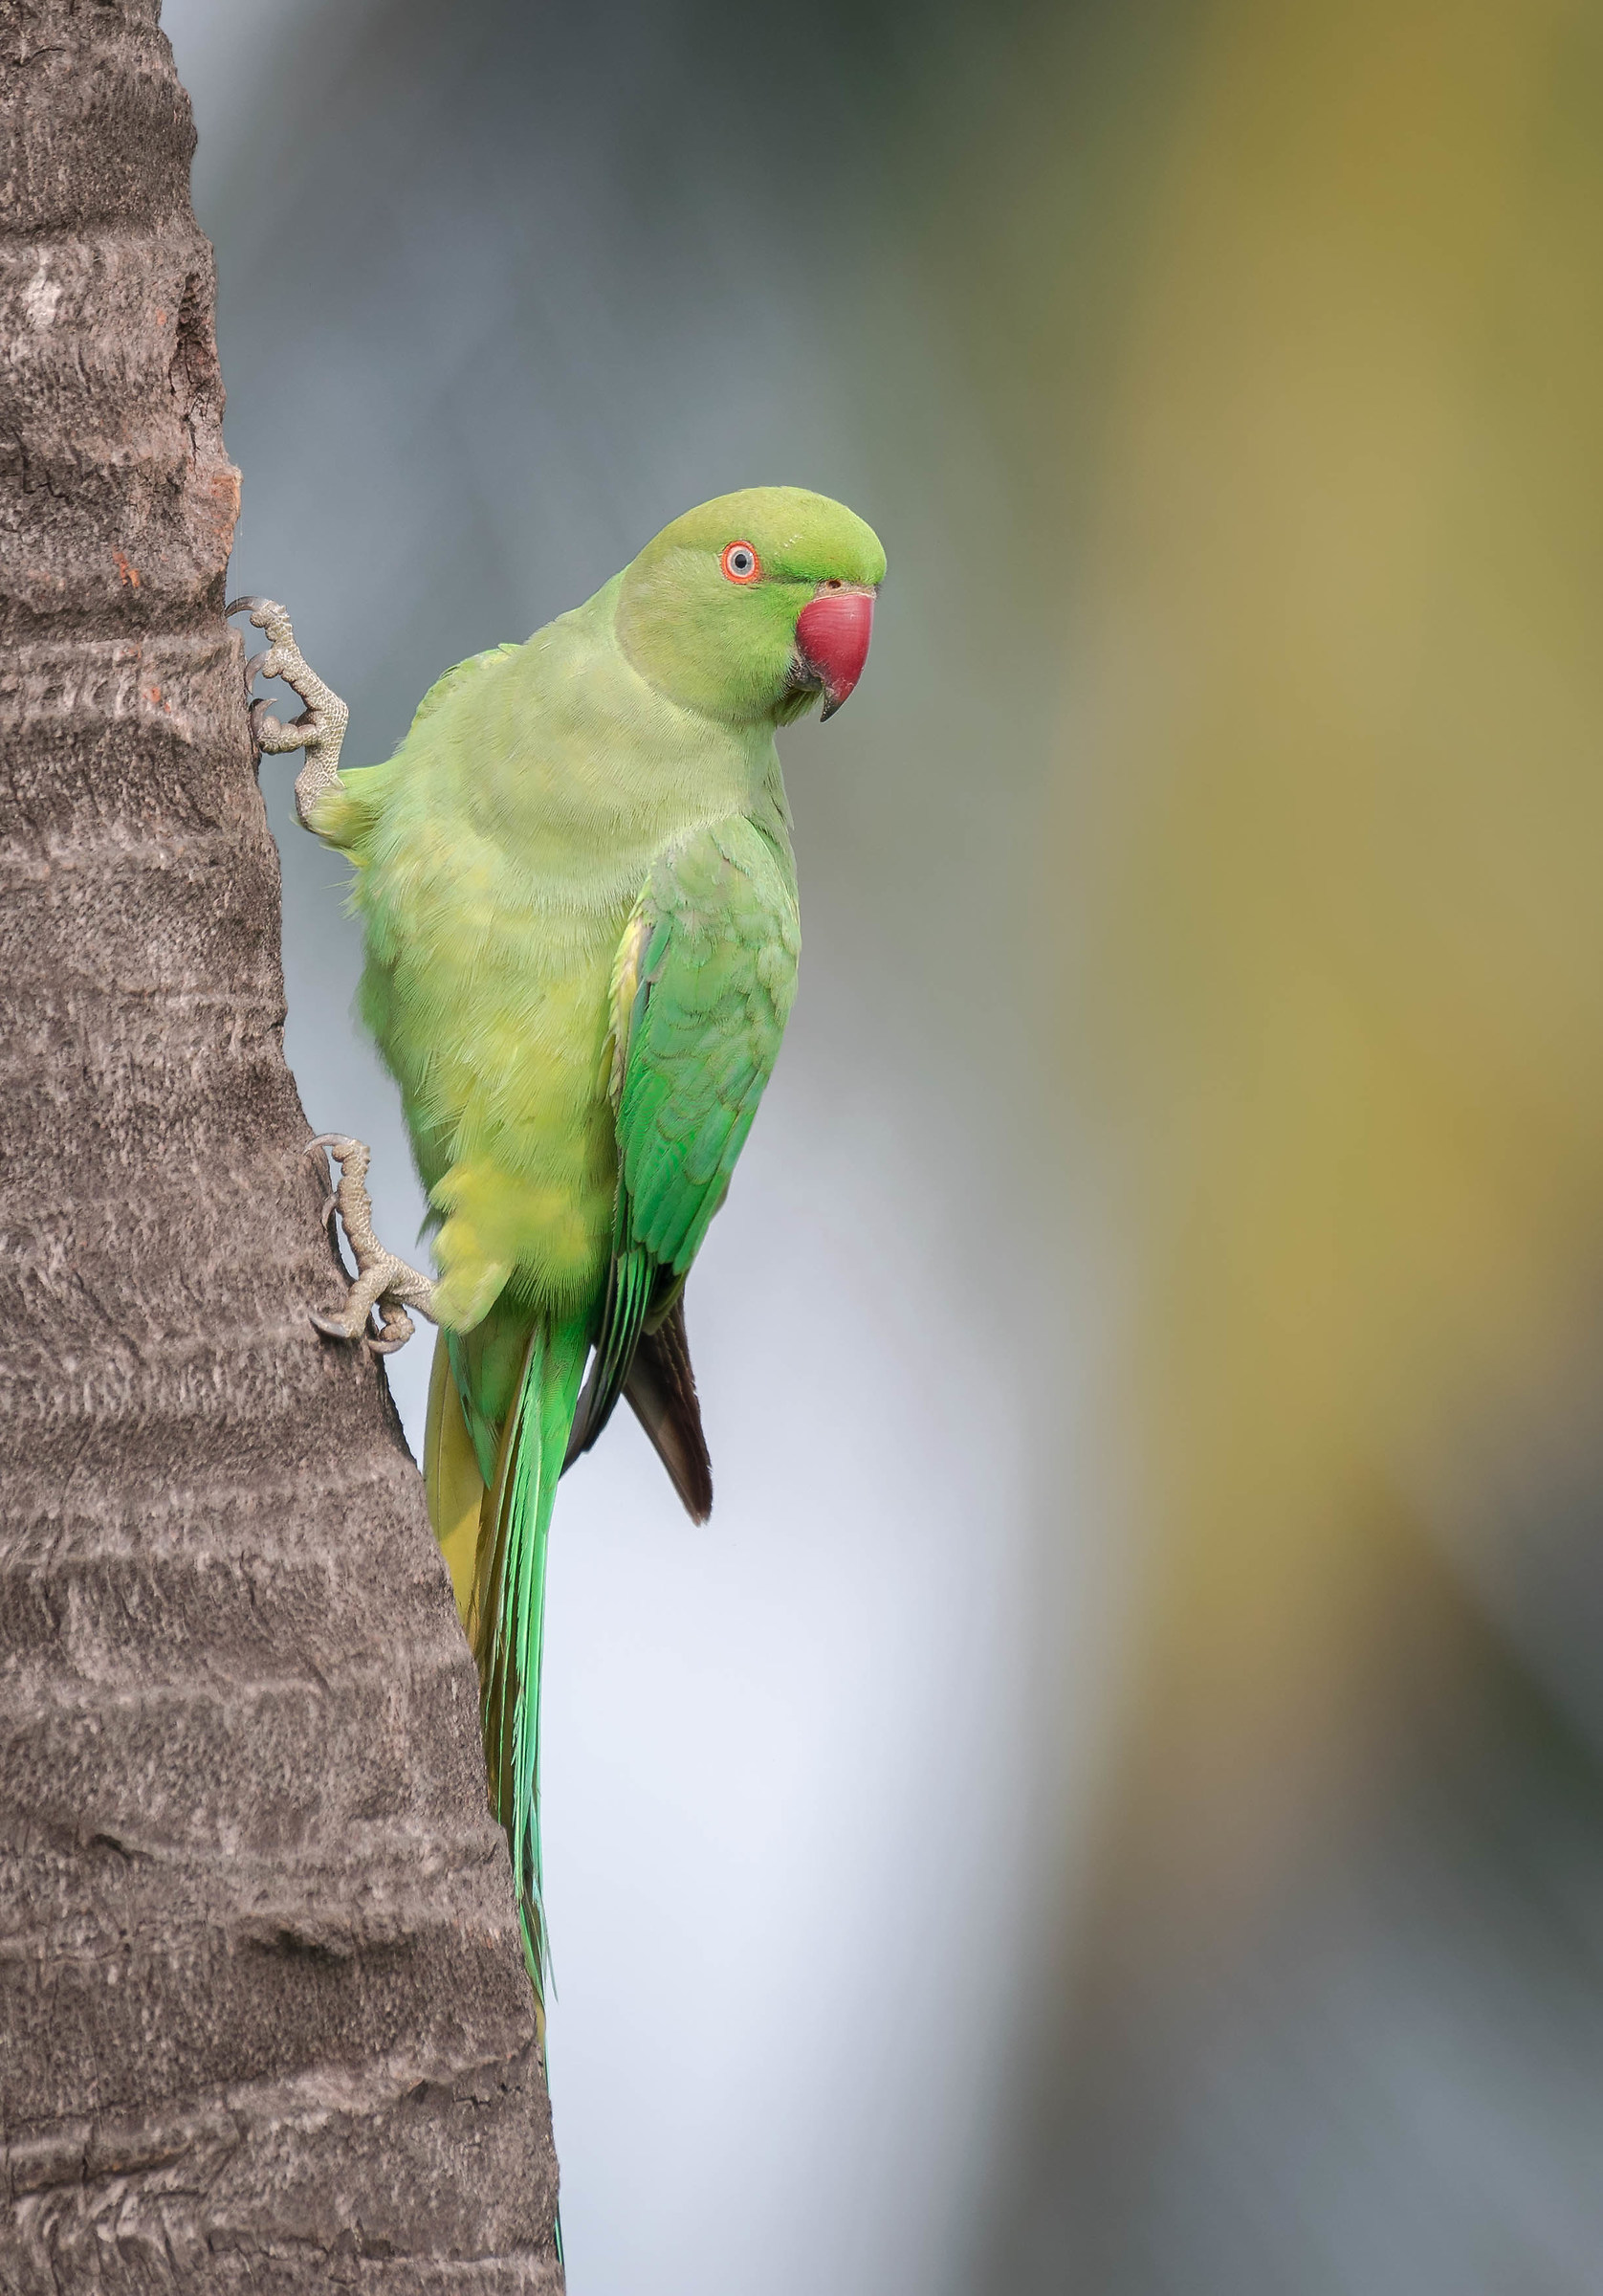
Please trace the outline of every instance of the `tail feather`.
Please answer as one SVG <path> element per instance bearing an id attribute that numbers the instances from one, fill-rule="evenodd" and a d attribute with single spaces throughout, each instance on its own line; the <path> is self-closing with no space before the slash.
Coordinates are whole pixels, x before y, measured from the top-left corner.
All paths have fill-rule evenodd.
<path id="1" fill-rule="evenodd" d="M 685 1329 L 682 1297 L 656 1330 L 642 1333 L 623 1390 L 663 1463 L 688 1512 L 698 1524 L 709 1519 L 713 1501 L 712 1470 Z"/>
<path id="2" fill-rule="evenodd" d="M 446 1333 L 441 1332 L 436 1340 L 431 1373 L 425 1447 L 424 1468 L 428 1515 L 449 1569 L 459 1613 L 466 1622 L 472 1604 L 479 1530 L 486 1487 L 462 1404 Z"/>
<path id="3" fill-rule="evenodd" d="M 516 1396 L 503 1431 L 494 1479 L 484 1498 L 468 1625 L 481 1684 L 481 1722 L 492 1807 L 507 1832 L 526 1961 L 538 2002 L 543 2006 L 548 1959 L 539 1837 L 539 1707 L 546 1564 L 552 1510 L 577 1399 L 586 1346 L 582 1327 L 550 1327 L 539 1321 L 528 1334 Z"/>

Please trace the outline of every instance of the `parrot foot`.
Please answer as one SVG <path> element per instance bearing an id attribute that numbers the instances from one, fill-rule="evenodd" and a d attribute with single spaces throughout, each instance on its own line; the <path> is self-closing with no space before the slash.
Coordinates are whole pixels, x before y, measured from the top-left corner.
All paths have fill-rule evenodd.
<path id="1" fill-rule="evenodd" d="M 306 1154 L 328 1152 L 340 1167 L 339 1184 L 323 1205 L 323 1222 L 337 1211 L 359 1269 L 342 1312 L 337 1318 L 311 1313 L 313 1326 L 329 1336 L 350 1340 L 362 1339 L 373 1354 L 388 1354 L 406 1343 L 415 1329 L 408 1307 L 433 1319 L 434 1282 L 384 1248 L 373 1230 L 370 1198 L 364 1181 L 371 1155 L 367 1145 L 347 1136 L 325 1134 L 307 1143 Z M 368 1332 L 368 1318 L 377 1307 L 382 1328 L 376 1336 Z"/>
<path id="2" fill-rule="evenodd" d="M 296 644 L 287 611 L 274 601 L 244 595 L 226 607 L 227 615 L 249 608 L 251 622 L 268 635 L 269 648 L 248 660 L 245 669 L 245 687 L 253 737 L 260 754 L 279 754 L 304 747 L 307 761 L 295 784 L 296 809 L 303 826 L 311 827 L 309 815 L 318 797 L 338 781 L 339 755 L 348 721 L 348 706 L 308 667 Z M 271 716 L 266 698 L 249 699 L 256 677 L 282 677 L 307 706 L 288 726 Z"/>

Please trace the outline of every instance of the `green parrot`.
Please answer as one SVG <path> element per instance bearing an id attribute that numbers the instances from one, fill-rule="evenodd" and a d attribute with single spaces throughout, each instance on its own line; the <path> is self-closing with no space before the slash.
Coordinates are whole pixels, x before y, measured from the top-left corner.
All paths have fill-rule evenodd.
<path id="1" fill-rule="evenodd" d="M 457 664 L 427 692 L 403 744 L 385 763 L 340 773 L 346 709 L 301 658 L 283 609 L 268 600 L 236 600 L 271 641 L 246 677 L 283 675 L 308 707 L 289 727 L 253 708 L 260 749 L 307 749 L 296 795 L 303 824 L 350 857 L 366 943 L 359 1007 L 399 1086 L 433 1234 L 435 1279 L 385 1252 L 373 1232 L 362 1142 L 323 1135 L 341 1173 L 333 1198 L 360 1270 L 340 1315 L 312 1318 L 322 1330 L 383 1351 L 405 1342 L 413 1307 L 438 1323 L 424 1463 L 428 1503 L 476 1658 L 490 1801 L 509 1840 L 528 1971 L 542 2005 L 546 1953 L 538 1832 L 538 1705 L 547 1542 L 557 1482 L 627 1398 L 694 1519 L 708 1516 L 713 1485 L 684 1328 L 683 1291 L 771 1075 L 794 993 L 800 943 L 794 857 L 775 733 L 822 696 L 828 718 L 859 680 L 886 557 L 870 527 L 843 505 L 799 488 L 758 488 L 720 497 L 674 520 L 594 597 L 535 633 Z"/>

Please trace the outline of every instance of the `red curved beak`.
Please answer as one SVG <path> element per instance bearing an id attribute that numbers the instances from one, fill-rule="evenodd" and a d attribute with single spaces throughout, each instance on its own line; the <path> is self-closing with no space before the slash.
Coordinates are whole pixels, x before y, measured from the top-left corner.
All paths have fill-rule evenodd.
<path id="1" fill-rule="evenodd" d="M 821 718 L 827 719 L 848 698 L 861 675 L 869 649 L 876 594 L 869 588 L 821 589 L 797 618 L 797 643 L 806 670 L 816 676 L 825 697 Z"/>

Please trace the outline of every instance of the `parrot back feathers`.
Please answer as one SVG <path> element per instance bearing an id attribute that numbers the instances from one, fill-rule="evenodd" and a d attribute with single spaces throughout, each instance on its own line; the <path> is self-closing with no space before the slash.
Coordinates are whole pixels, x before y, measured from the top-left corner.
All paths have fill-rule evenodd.
<path id="1" fill-rule="evenodd" d="M 449 668 L 427 690 L 413 714 L 412 724 L 413 729 L 477 673 L 521 651 L 521 645 L 509 641 L 480 651 Z"/>

